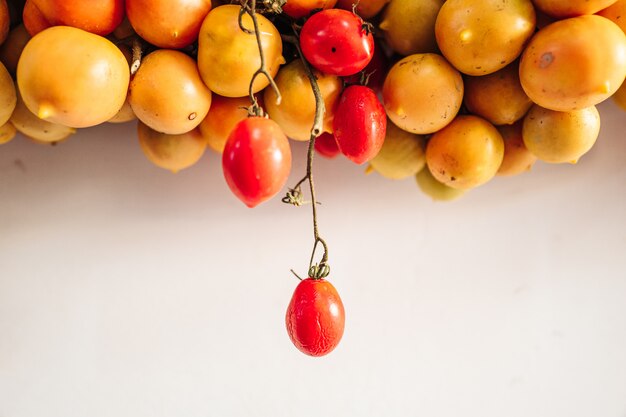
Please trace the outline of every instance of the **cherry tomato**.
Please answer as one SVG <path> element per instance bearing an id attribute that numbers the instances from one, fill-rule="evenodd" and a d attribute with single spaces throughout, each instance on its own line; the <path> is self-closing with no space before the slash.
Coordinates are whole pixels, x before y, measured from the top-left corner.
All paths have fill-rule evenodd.
<path id="1" fill-rule="evenodd" d="M 142 38 L 159 47 L 176 49 L 191 45 L 197 38 L 204 19 L 211 9 L 211 0 L 126 0 L 126 10 L 128 18 L 132 26 Z"/>
<path id="2" fill-rule="evenodd" d="M 48 28 L 52 25 L 46 18 L 41 11 L 35 4 L 32 0 L 27 0 L 25 3 L 22 17 L 23 23 L 28 33 L 33 36 L 42 31 Z"/>
<path id="3" fill-rule="evenodd" d="M 372 34 L 365 28 L 362 19 L 351 12 L 339 9 L 328 9 L 315 14 L 306 21 L 302 28 L 300 36 L 300 44 L 305 58 L 317 69 L 325 73 L 341 76 L 347 76 L 355 74 L 365 68 L 372 59 L 374 50 L 374 40 Z"/>
<path id="4" fill-rule="evenodd" d="M 259 117 L 250 117 L 238 123 L 229 136 L 225 146 L 222 161 L 224 176 L 232 192 L 249 207 L 253 207 L 271 198 L 279 192 L 286 182 L 291 168 L 291 152 L 289 143 L 287 138 L 278 125 L 270 119 Z"/>
<path id="5" fill-rule="evenodd" d="M 363 1 L 351 0 L 338 0 L 336 7 L 338 8 L 352 11 L 354 5 L 357 4 L 356 11 L 358 15 L 365 19 L 369 19 L 377 15 L 384 7 L 390 0 L 367 0 Z"/>
<path id="6" fill-rule="evenodd" d="M 334 134 L 339 148 L 344 155 L 357 164 L 363 164 L 376 156 L 382 147 L 385 138 L 387 121 L 384 108 L 373 91 L 368 87 L 357 85 L 345 88 L 335 112 L 334 125 Z"/>
<path id="7" fill-rule="evenodd" d="M 291 17 L 295 18 L 299 18 L 304 17 L 310 14 L 313 10 L 320 9 L 329 9 L 335 6 L 338 0 L 290 0 L 282 6 L 284 13 Z"/>
<path id="8" fill-rule="evenodd" d="M 124 15 L 124 0 L 100 0 L 96 1 L 74 0 L 28 0 L 33 2 L 41 12 L 45 19 L 53 25 L 62 25 L 76 27 L 92 33 L 104 36 L 111 33 L 122 22 Z"/>
<path id="9" fill-rule="evenodd" d="M 333 285 L 324 279 L 306 278 L 296 287 L 286 313 L 286 325 L 289 336 L 294 345 L 302 352 L 308 355 L 317 357 L 326 355 L 336 348 L 343 335 L 345 323 L 345 314 L 342 301 Z"/>
<path id="10" fill-rule="evenodd" d="M 331 159 L 335 157 L 340 154 L 340 151 L 335 138 L 333 134 L 326 132 L 317 137 L 315 143 L 315 149 L 317 153 L 326 158 Z"/>

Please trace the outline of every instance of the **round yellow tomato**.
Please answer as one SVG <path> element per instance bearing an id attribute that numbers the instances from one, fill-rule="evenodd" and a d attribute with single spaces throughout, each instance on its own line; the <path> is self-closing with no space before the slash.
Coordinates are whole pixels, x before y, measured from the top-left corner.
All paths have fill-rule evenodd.
<path id="1" fill-rule="evenodd" d="M 423 136 L 415 135 L 405 131 L 397 127 L 392 123 L 388 121 L 385 139 L 382 147 L 379 152 L 370 162 L 370 166 L 381 175 L 390 179 L 403 179 L 416 174 L 419 171 L 425 166 L 425 157 L 424 152 L 425 144 L 425 140 Z"/>
<path id="2" fill-rule="evenodd" d="M 211 91 L 226 97 L 242 97 L 249 94 L 249 86 L 252 76 L 258 69 L 261 63 L 256 38 L 253 34 L 244 33 L 239 26 L 238 21 L 240 6 L 232 5 L 224 5 L 212 9 L 206 17 L 201 28 L 198 43 L 198 66 L 202 79 Z M 262 45 L 268 71 L 273 77 L 277 74 L 280 66 L 285 62 L 282 53 L 282 42 L 280 34 L 274 25 L 266 18 L 257 13 Z M 270 83 L 262 74 L 254 81 L 253 92 L 255 93 L 265 88 Z M 243 18 L 243 25 L 248 30 L 253 30 L 253 21 L 246 14 Z"/>
<path id="3" fill-rule="evenodd" d="M 523 139 L 527 148 L 542 161 L 552 163 L 576 163 L 580 157 L 589 151 L 596 142 L 600 129 L 600 117 L 595 105 L 586 108 L 567 112 L 560 112 L 547 109 L 534 105 L 524 119 L 523 128 Z"/>
<path id="4" fill-rule="evenodd" d="M 462 76 L 442 56 L 435 54 L 414 54 L 399 61 L 389 70 L 383 86 L 383 101 L 388 116 L 395 125 L 409 132 L 419 134 L 428 134 L 440 130 L 452 121 L 458 112 L 462 104 L 464 89 Z"/>
<path id="5" fill-rule="evenodd" d="M 388 45 L 396 52 L 402 55 L 407 55 L 437 51 L 437 46 L 434 29 L 437 15 L 445 0 L 426 0 L 422 1 L 408 0 L 392 0 L 384 11 L 382 21 L 379 26 L 382 31 Z"/>
<path id="6" fill-rule="evenodd" d="M 504 157 L 497 174 L 505 176 L 517 175 L 529 171 L 538 158 L 528 150 L 524 144 L 522 132 L 522 120 L 512 125 L 506 125 L 497 127 L 504 140 Z"/>
<path id="7" fill-rule="evenodd" d="M 24 49 L 18 64 L 17 75 L 18 87 L 28 108 L 39 117 L 48 121 L 72 127 L 89 127 L 105 122 L 113 117 L 120 110 L 126 98 L 129 82 L 130 74 L 126 59 L 120 50 L 112 43 L 103 37 L 71 27 L 57 26 L 46 29 L 33 37 Z"/>
<path id="8" fill-rule="evenodd" d="M 264 93 L 264 103 L 267 111 L 271 118 L 276 121 L 283 131 L 289 138 L 300 141 L 309 141 L 315 114 L 315 98 L 311 86 L 302 62 L 297 59 L 280 69 L 275 81 L 283 97 L 279 105 L 276 100 L 276 94 L 272 88 L 267 88 Z M 339 99 L 343 85 L 339 77 L 314 71 L 325 105 L 326 110 L 323 128 L 324 132 L 332 132 L 334 110 Z"/>
<path id="9" fill-rule="evenodd" d="M 495 125 L 511 124 L 522 118 L 533 104 L 520 85 L 518 70 L 518 63 L 516 62 L 494 73 L 480 77 L 470 76 L 465 77 L 465 94 L 464 101 L 469 111 L 486 119 Z"/>
<path id="10" fill-rule="evenodd" d="M 465 192 L 465 190 L 458 189 L 450 187 L 437 180 L 432 174 L 428 168 L 426 166 L 417 173 L 416 178 L 417 183 L 422 192 L 435 201 L 450 201 L 461 197 Z"/>
<path id="11" fill-rule="evenodd" d="M 462 189 L 470 189 L 486 183 L 495 176 L 502 162 L 504 153 L 504 143 L 501 135 L 494 126 L 482 118 L 475 116 L 457 116 L 452 123 L 433 135 L 428 143 L 426 151 L 426 160 L 428 168 L 434 177 L 439 181 L 453 188 Z"/>
<path id="12" fill-rule="evenodd" d="M 206 142 L 197 128 L 192 131 L 177 135 L 166 134 L 155 131 L 140 121 L 138 123 L 138 137 L 141 148 L 148 159 L 157 166 L 171 171 L 174 173 L 193 165 L 201 158 L 205 151 L 206 147 Z"/>
<path id="13" fill-rule="evenodd" d="M 609 20 L 600 16 L 592 15 L 572 18 L 558 21 L 545 27 L 534 36 L 525 50 L 520 63 L 520 81 L 525 91 L 532 101 L 545 108 L 560 111 L 568 111 L 588 107 L 599 103 L 613 94 L 619 87 L 626 76 L 626 36 L 619 27 Z"/>
<path id="14" fill-rule="evenodd" d="M 153 52 L 144 58 L 139 69 L 130 83 L 129 101 L 133 111 L 138 119 L 156 131 L 175 135 L 184 133 L 192 130 L 198 126 L 208 113 L 211 103 L 211 92 L 201 80 L 195 61 L 185 54 L 179 51 L 161 49 Z"/>
<path id="15" fill-rule="evenodd" d="M 469 0 L 447 0 L 442 7 L 437 18 L 435 29 L 437 42 L 442 53 L 459 71 L 469 75 L 483 75 L 492 73 L 504 67 L 514 61 L 521 53 L 527 41 L 535 31 L 536 19 L 534 8 L 530 0 L 485 0 L 481 1 Z"/>

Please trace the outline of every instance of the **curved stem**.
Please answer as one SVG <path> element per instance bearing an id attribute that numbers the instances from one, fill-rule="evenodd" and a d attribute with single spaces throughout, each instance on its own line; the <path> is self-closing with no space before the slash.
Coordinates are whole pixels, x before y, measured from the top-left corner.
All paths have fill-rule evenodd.
<path id="1" fill-rule="evenodd" d="M 318 227 L 317 208 L 313 170 L 314 154 L 314 148 L 316 139 L 323 131 L 323 123 L 326 110 L 324 100 L 315 75 L 302 53 L 297 36 L 297 30 L 294 28 L 295 37 L 284 37 L 284 39 L 293 43 L 303 64 L 314 94 L 316 104 L 314 122 L 311 130 L 307 155 L 307 167 L 305 177 L 300 180 L 292 190 L 299 193 L 301 185 L 308 180 L 310 189 L 313 219 L 314 244 L 309 266 L 309 270 L 315 272 L 315 278 L 321 278 L 328 274 L 328 246 L 324 239 L 321 238 Z M 322 258 L 319 264 L 314 269 L 313 262 L 318 244 L 322 245 L 324 250 Z"/>
<path id="2" fill-rule="evenodd" d="M 241 8 L 238 19 L 238 23 L 241 30 L 245 33 L 255 35 L 260 58 L 260 66 L 251 78 L 249 86 L 249 96 L 252 103 L 253 111 L 258 115 L 262 114 L 253 90 L 254 84 L 257 78 L 262 75 L 266 77 L 271 87 L 275 92 L 277 97 L 276 101 L 279 105 L 282 99 L 279 89 L 267 68 L 265 56 L 262 43 L 261 34 L 258 21 L 256 14 L 256 0 L 242 0 Z M 252 19 L 254 30 L 252 31 L 244 27 L 243 20 L 243 15 L 248 14 Z"/>

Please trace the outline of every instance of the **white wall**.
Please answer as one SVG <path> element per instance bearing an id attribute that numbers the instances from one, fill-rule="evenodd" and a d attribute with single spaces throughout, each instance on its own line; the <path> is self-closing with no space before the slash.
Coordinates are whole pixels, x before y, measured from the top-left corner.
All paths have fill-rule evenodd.
<path id="1" fill-rule="evenodd" d="M 596 148 L 576 166 L 538 165 L 530 175 L 496 180 L 452 204 L 434 204 L 418 191 L 413 181 L 390 182 L 343 161 L 318 160 L 317 165 L 321 230 L 331 246 L 332 279 L 343 298 L 347 313 L 346 335 L 340 346 L 328 357 L 314 360 L 299 353 L 290 343 L 284 328 L 284 312 L 297 281 L 288 271 L 293 267 L 304 275 L 311 245 L 310 208 L 287 207 L 277 200 L 250 211 L 230 194 L 222 178 L 219 157 L 209 152 L 196 167 L 175 176 L 151 166 L 141 153 L 132 126 L 108 126 L 87 130 L 56 147 L 37 146 L 21 138 L 0 148 L 0 417 L 280 416 L 577 417 L 626 417 L 626 115 L 611 104 L 603 104 L 603 130 Z M 304 171 L 305 146 L 295 145 L 294 182 Z"/>

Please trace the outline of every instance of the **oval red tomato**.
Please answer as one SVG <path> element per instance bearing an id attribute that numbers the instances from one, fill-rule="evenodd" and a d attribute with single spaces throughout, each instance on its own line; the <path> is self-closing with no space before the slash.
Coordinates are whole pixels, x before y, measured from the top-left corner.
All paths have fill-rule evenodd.
<path id="1" fill-rule="evenodd" d="M 346 88 L 343 93 L 337 106 L 333 123 L 334 135 L 340 150 L 344 155 L 357 164 L 363 164 L 376 156 L 384 143 L 387 122 L 385 110 L 373 90 L 367 87 L 359 85 L 354 85 Z"/>
<path id="2" fill-rule="evenodd" d="M 303 54 L 313 67 L 324 73 L 340 76 L 347 76 L 355 74 L 364 69 L 371 61 L 374 51 L 374 40 L 372 34 L 365 28 L 362 20 L 352 12 L 339 9 L 328 9 L 317 13 L 310 17 L 303 26 L 300 35 L 300 44 Z"/>
<path id="3" fill-rule="evenodd" d="M 289 143 L 287 138 L 278 125 L 272 120 L 261 117 L 250 117 L 238 123 L 229 136 L 224 149 L 222 160 L 223 171 L 227 183 L 233 193 L 249 207 L 253 207 L 275 196 L 285 184 L 289 175 L 291 167 L 291 152 Z"/>
<path id="4" fill-rule="evenodd" d="M 323 356 L 333 351 L 343 337 L 345 322 L 345 313 L 342 301 L 333 285 L 324 279 L 306 278 L 296 287 L 286 313 L 286 325 L 289 336 L 294 345 L 302 352 L 311 356 Z"/>
<path id="5" fill-rule="evenodd" d="M 332 133 L 325 132 L 315 139 L 315 149 L 317 153 L 326 158 L 332 159 L 336 157 L 340 152 L 336 140 Z"/>

